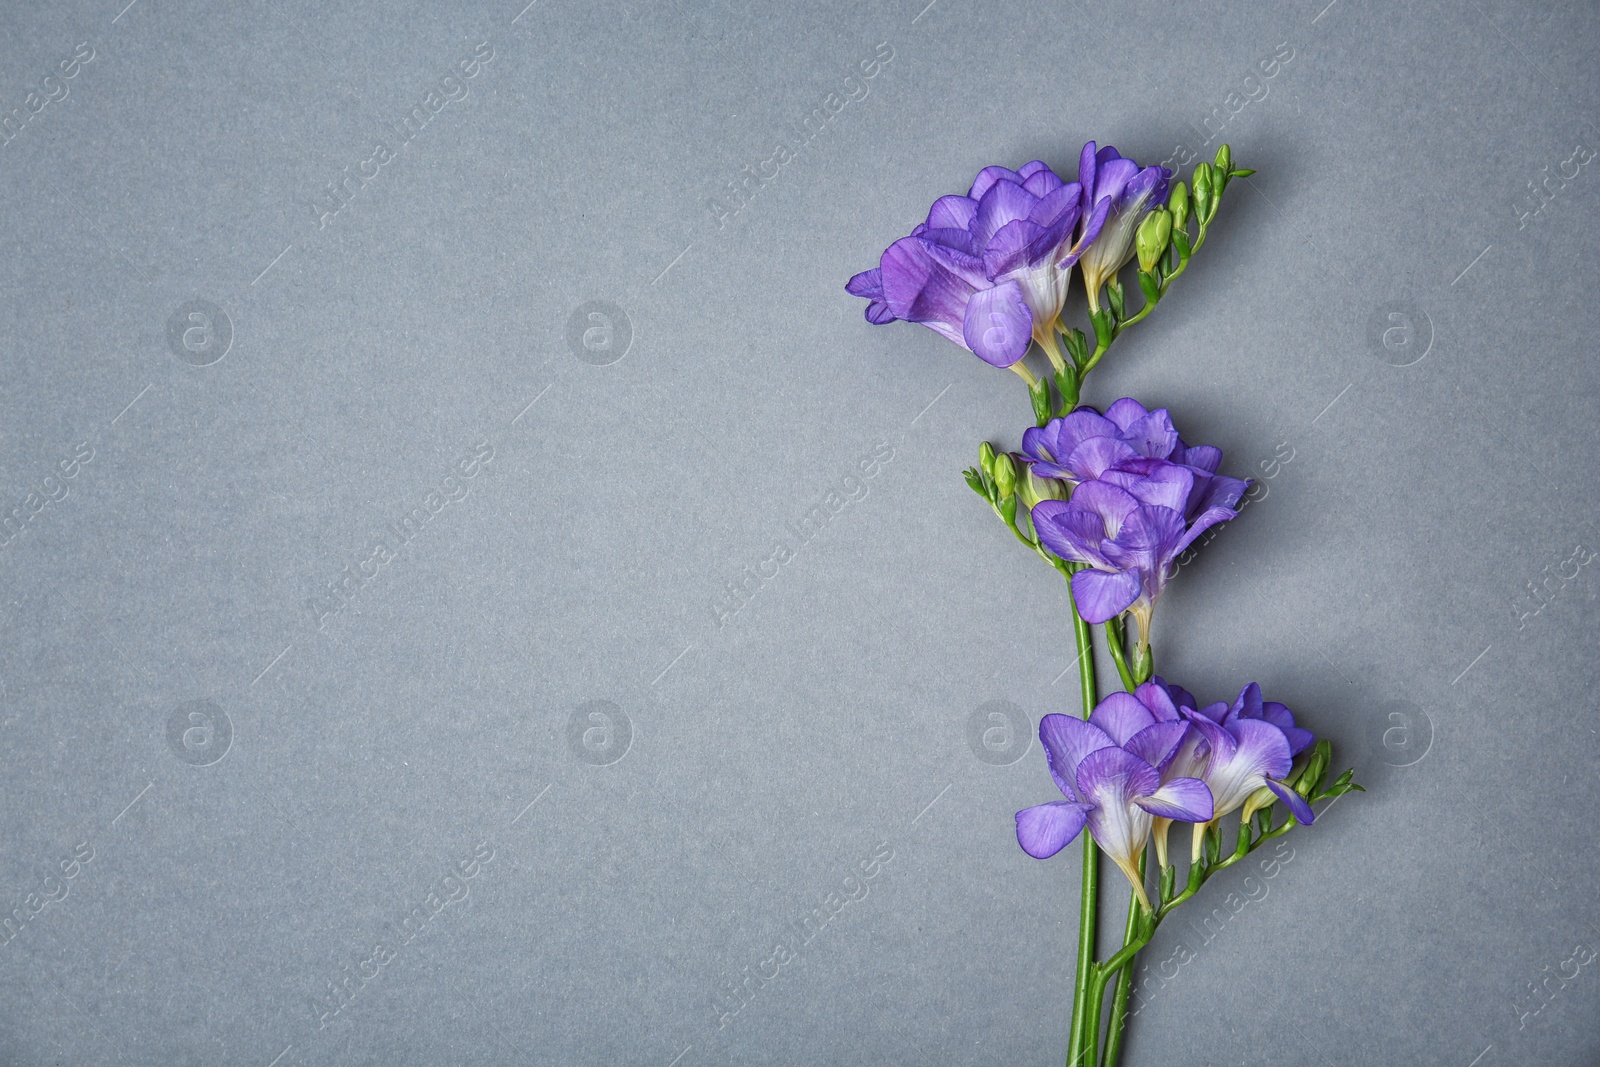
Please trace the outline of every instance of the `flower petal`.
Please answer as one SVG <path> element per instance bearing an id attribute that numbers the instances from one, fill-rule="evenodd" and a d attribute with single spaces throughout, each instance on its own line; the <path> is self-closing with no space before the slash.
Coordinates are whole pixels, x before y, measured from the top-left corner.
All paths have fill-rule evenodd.
<path id="1" fill-rule="evenodd" d="M 1251 682 L 1244 687 L 1223 721 L 1225 726 L 1240 718 L 1262 719 L 1263 703 L 1259 683 Z"/>
<path id="2" fill-rule="evenodd" d="M 1122 441 L 1109 436 L 1096 436 L 1083 441 L 1062 461 L 1062 465 L 1074 471 L 1081 480 L 1096 479 L 1119 465 L 1138 456 L 1134 449 Z M 1114 479 L 1107 479 L 1113 484 L 1118 484 L 1127 490 L 1130 486 Z M 1130 479 L 1136 483 L 1139 479 Z"/>
<path id="3" fill-rule="evenodd" d="M 1287 741 L 1279 729 L 1259 719 L 1238 719 L 1228 731 L 1237 743 L 1231 759 L 1221 760 L 1215 750 L 1206 777 L 1216 802 L 1217 814 L 1222 815 L 1233 811 L 1269 779 L 1281 779 L 1289 770 L 1292 764 Z"/>
<path id="4" fill-rule="evenodd" d="M 1161 460 L 1141 457 L 1132 447 L 1124 445 L 1130 458 L 1122 461 L 1117 470 L 1106 472 L 1103 480 L 1124 488 L 1142 503 L 1168 509 L 1180 516 L 1185 513 L 1195 477 L 1187 468 Z"/>
<path id="5" fill-rule="evenodd" d="M 1102 730 L 1119 746 L 1125 746 L 1130 738 L 1155 722 L 1155 718 L 1149 709 L 1132 694 L 1124 692 L 1115 692 L 1103 699 L 1093 710 L 1088 721 Z"/>
<path id="6" fill-rule="evenodd" d="M 1080 797 L 1094 806 L 1087 819 L 1091 834 L 1103 850 L 1127 870 L 1149 837 L 1150 816 L 1132 803 L 1134 797 L 1151 795 L 1160 787 L 1159 775 L 1149 764 L 1123 749 L 1112 747 L 1089 754 L 1079 765 L 1077 776 Z"/>
<path id="7" fill-rule="evenodd" d="M 936 200 L 930 209 L 926 224 L 929 229 L 951 229 L 968 230 L 977 210 L 977 202 L 969 197 L 957 195 L 947 195 Z"/>
<path id="8" fill-rule="evenodd" d="M 881 301 L 883 297 L 882 271 L 880 267 L 856 274 L 846 283 L 846 291 L 854 295 Z"/>
<path id="9" fill-rule="evenodd" d="M 968 303 L 963 324 L 963 334 L 967 347 L 987 362 L 998 367 L 1009 367 L 1022 359 L 1031 343 L 1033 320 L 1021 288 L 1015 281 L 1008 281 L 993 288 L 974 293 Z"/>
<path id="10" fill-rule="evenodd" d="M 1213 817 L 1214 805 L 1212 794 L 1203 781 L 1192 777 L 1179 777 L 1165 783 L 1150 795 L 1136 798 L 1134 802 L 1142 809 L 1156 816 L 1188 822 L 1207 822 Z"/>
<path id="11" fill-rule="evenodd" d="M 1280 800 L 1288 806 L 1298 822 L 1302 825 L 1311 825 L 1314 821 L 1314 813 L 1305 799 L 1299 793 L 1282 781 L 1269 778 L 1265 784 Z"/>
<path id="12" fill-rule="evenodd" d="M 1158 722 L 1182 721 L 1171 693 L 1158 676 L 1136 687 L 1135 694 L 1150 711 Z"/>
<path id="13" fill-rule="evenodd" d="M 1039 200 L 1020 185 L 1001 180 L 984 193 L 979 201 L 977 213 L 969 228 L 974 239 L 980 247 L 986 247 L 995 234 L 1011 221 L 1028 219 Z"/>
<path id="14" fill-rule="evenodd" d="M 1131 425 L 1151 413 L 1140 402 L 1133 398 L 1125 397 L 1114 402 L 1105 410 L 1105 418 L 1115 424 L 1119 430 L 1126 432 Z"/>
<path id="15" fill-rule="evenodd" d="M 1033 161 L 1019 168 L 1018 174 L 1023 180 L 1024 188 L 1037 197 L 1045 197 L 1063 187 L 1063 180 L 1047 165 L 1039 161 Z"/>
<path id="16" fill-rule="evenodd" d="M 1221 450 L 1213 446 L 1194 446 L 1182 448 L 1180 457 L 1177 450 L 1171 458 L 1175 461 L 1208 473 L 1215 473 L 1220 465 L 1222 454 Z"/>
<path id="17" fill-rule="evenodd" d="M 951 271 L 933 256 L 930 243 L 918 238 L 902 238 L 884 252 L 881 263 L 881 280 L 885 302 L 891 312 L 900 319 L 945 327 L 940 332 L 962 345 L 961 329 L 974 286 Z"/>
<path id="18" fill-rule="evenodd" d="M 1114 618 L 1138 600 L 1141 592 L 1141 584 L 1137 573 L 1130 571 L 1107 572 L 1094 569 L 1086 569 L 1073 574 L 1071 581 L 1071 592 L 1080 615 L 1087 623 L 1100 624 Z"/>
<path id="19" fill-rule="evenodd" d="M 1106 536 L 1115 537 L 1120 530 L 1122 524 L 1139 506 L 1139 500 L 1126 490 L 1102 481 L 1095 480 L 1083 483 L 1075 490 L 1069 502 L 1080 510 L 1091 512 L 1101 517 L 1105 524 Z"/>
<path id="20" fill-rule="evenodd" d="M 1061 558 L 1075 562 L 1087 563 L 1107 569 L 1115 569 L 1100 550 L 1105 538 L 1105 520 L 1096 513 L 1073 505 L 1069 501 L 1043 500 L 1032 509 L 1031 516 L 1040 543 Z"/>
<path id="21" fill-rule="evenodd" d="M 1070 799 L 1077 799 L 1075 780 L 1077 768 L 1085 756 L 1102 748 L 1114 747 L 1115 743 L 1103 730 L 1087 721 L 1058 713 L 1051 713 L 1042 717 L 1039 727 L 1039 734 L 1050 771 L 1064 795 Z"/>
<path id="22" fill-rule="evenodd" d="M 1174 555 L 1180 554 L 1192 544 L 1204 531 L 1212 526 L 1236 517 L 1239 512 L 1225 507 L 1211 507 L 1193 520 L 1186 533 L 1174 548 Z"/>
<path id="23" fill-rule="evenodd" d="M 1016 219 L 1002 226 L 984 248 L 982 255 L 985 272 L 990 279 L 997 279 L 1015 270 L 1029 266 L 1034 261 L 1033 246 L 1046 232 L 1043 228 L 1027 219 Z"/>
<path id="24" fill-rule="evenodd" d="M 888 308 L 887 304 L 880 301 L 870 301 L 864 314 L 868 322 L 874 325 L 884 325 L 898 320 Z"/>
<path id="25" fill-rule="evenodd" d="M 1016 831 L 1019 844 L 1026 853 L 1037 859 L 1046 859 L 1056 854 L 1078 835 L 1084 824 L 1090 806 L 1068 801 L 1053 801 L 1016 812 Z"/>
<path id="26" fill-rule="evenodd" d="M 980 171 L 976 177 L 968 195 L 973 201 L 977 201 L 997 183 L 1004 182 L 1020 185 L 1023 180 L 1022 176 L 1006 168 L 998 166 L 989 166 Z"/>
<path id="27" fill-rule="evenodd" d="M 1136 733 L 1124 743 L 1123 747 L 1155 767 L 1164 777 L 1168 777 L 1167 766 L 1179 752 L 1185 740 L 1193 731 L 1187 723 L 1174 721 L 1162 722 L 1157 721 Z"/>
<path id="28" fill-rule="evenodd" d="M 1134 420 L 1123 428 L 1123 438 L 1143 455 L 1159 459 L 1168 459 L 1180 445 L 1180 438 L 1166 409 L 1157 409 Z"/>

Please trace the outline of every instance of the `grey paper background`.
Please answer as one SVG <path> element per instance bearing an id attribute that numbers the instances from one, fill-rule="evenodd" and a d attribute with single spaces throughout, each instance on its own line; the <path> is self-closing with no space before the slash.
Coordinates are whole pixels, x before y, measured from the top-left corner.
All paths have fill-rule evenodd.
<path id="1" fill-rule="evenodd" d="M 1028 412 L 1021 385 L 911 324 L 871 329 L 842 283 L 984 165 L 1041 158 L 1069 174 L 1085 138 L 1174 165 L 1225 140 L 1258 177 L 1234 187 L 1211 241 L 1157 315 L 1121 340 L 1086 399 L 1139 396 L 1267 488 L 1173 583 L 1155 624 L 1161 673 L 1214 700 L 1255 679 L 1334 744 L 1370 787 L 1288 838 L 1278 864 L 1221 877 L 1150 946 L 1126 1063 L 1592 1064 L 1600 1053 L 1594 905 L 1596 498 L 1595 173 L 1596 9 L 1509 4 L 1043 5 L 918 0 L 752 10 L 732 3 L 215 4 L 112 0 L 0 11 L 0 315 L 0 513 L 20 515 L 0 552 L 0 891 L 24 920 L 0 948 L 0 1061 L 8 1064 L 735 1063 L 1052 1064 L 1064 1052 L 1078 878 L 1075 852 L 1040 864 L 1015 847 L 1011 813 L 1054 795 L 1030 724 L 1076 702 L 1064 587 L 1011 541 L 958 477 L 984 437 L 1014 448 Z M 832 93 L 855 94 L 791 160 L 761 168 Z M 850 886 L 863 893 L 807 941 L 792 926 Z M 848 503 L 809 543 L 789 531 L 833 490 Z M 372 552 L 414 508 L 429 517 L 392 560 Z M 803 945 L 773 980 L 753 979 L 780 939 Z M 1024 728 L 969 741 L 997 708 Z"/>

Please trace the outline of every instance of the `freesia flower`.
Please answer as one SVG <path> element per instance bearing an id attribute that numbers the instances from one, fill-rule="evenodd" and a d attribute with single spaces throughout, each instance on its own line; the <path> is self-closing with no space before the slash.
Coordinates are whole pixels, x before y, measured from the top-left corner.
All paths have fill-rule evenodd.
<path id="1" fill-rule="evenodd" d="M 1195 479 L 1184 516 L 1192 520 L 1214 505 L 1234 506 L 1249 483 L 1216 474 L 1222 458 L 1221 450 L 1211 446 L 1185 446 L 1165 408 L 1149 410 L 1132 398 L 1119 399 L 1102 414 L 1086 405 L 1041 427 L 1029 427 L 1022 436 L 1023 457 L 1036 475 L 1075 484 L 1100 477 L 1108 470 L 1115 469 L 1144 474 L 1154 467 L 1140 461 L 1159 460 L 1185 467 Z"/>
<path id="2" fill-rule="evenodd" d="M 1017 171 L 989 166 L 979 173 L 967 196 L 947 195 L 934 203 L 925 222 L 884 252 L 879 267 L 853 276 L 846 291 L 867 299 L 866 319 L 877 326 L 899 319 L 922 323 L 993 365 L 1016 368 L 1026 379 L 1032 376 L 1018 365 L 1032 340 L 1038 340 L 1058 368 L 1061 364 L 1056 332 L 1073 266 L 1084 248 L 1095 240 L 1114 203 L 1091 204 L 1088 217 L 1081 215 L 1085 203 L 1078 183 L 1065 183 L 1043 163 L 1034 160 Z M 1081 235 L 1075 244 L 1071 234 L 1081 221 Z"/>
<path id="3" fill-rule="evenodd" d="M 1214 806 L 1209 790 L 1199 778 L 1172 773 L 1171 764 L 1191 728 L 1179 718 L 1161 722 L 1141 701 L 1126 693 L 1115 693 L 1100 702 L 1087 721 L 1060 714 L 1045 715 L 1038 729 L 1051 774 L 1065 798 L 1026 809 L 1016 814 L 1017 839 L 1025 852 L 1038 859 L 1050 858 L 1067 845 L 1086 825 L 1095 841 L 1127 875 L 1146 910 L 1151 909 L 1137 867 L 1156 817 L 1202 823 L 1212 818 Z"/>
<path id="4" fill-rule="evenodd" d="M 1190 726 L 1166 761 L 1165 776 L 1198 778 L 1206 783 L 1214 799 L 1214 812 L 1206 826 L 1245 806 L 1244 818 L 1249 818 L 1260 803 L 1258 793 L 1264 788 L 1287 805 L 1301 824 L 1310 825 L 1315 817 L 1305 799 L 1282 780 L 1292 767 L 1293 758 L 1316 740 L 1311 732 L 1297 727 L 1292 713 L 1282 703 L 1262 701 L 1259 684 L 1249 683 L 1231 706 L 1224 701 L 1201 708 L 1188 691 L 1157 676 L 1138 687 L 1133 695 L 1157 723 L 1184 723 Z M 1160 865 L 1167 866 L 1166 837 L 1172 819 L 1155 817 L 1152 832 Z M 1198 857 L 1202 835 L 1196 831 L 1194 855 Z"/>
<path id="5" fill-rule="evenodd" d="M 1165 204 L 1172 172 L 1161 166 L 1140 167 L 1133 161 L 1122 157 L 1114 147 L 1097 148 L 1096 142 L 1090 140 L 1081 151 L 1078 178 L 1082 191 L 1081 214 L 1088 216 L 1098 213 L 1102 204 L 1109 205 L 1109 211 L 1099 232 L 1080 259 L 1091 312 L 1099 311 L 1099 290 L 1134 256 L 1137 227 L 1151 210 Z"/>
<path id="6" fill-rule="evenodd" d="M 1144 459 L 1137 470 L 1105 469 L 1096 479 L 1080 483 L 1067 501 L 1042 500 L 1030 511 L 1039 542 L 1062 559 L 1089 565 L 1072 576 L 1070 589 L 1080 615 L 1087 623 L 1102 623 L 1128 610 L 1137 624 L 1137 649 L 1141 655 L 1148 644 L 1151 613 L 1171 574 L 1177 557 L 1209 527 L 1236 516 L 1237 493 L 1225 503 L 1211 503 L 1194 513 L 1196 479 L 1190 468 L 1162 460 Z"/>
<path id="7" fill-rule="evenodd" d="M 1315 815 L 1306 800 L 1284 780 L 1292 768 L 1293 758 L 1315 741 L 1313 733 L 1296 726 L 1292 713 L 1281 703 L 1263 701 L 1258 683 L 1248 683 L 1233 703 L 1219 702 L 1199 709 L 1189 692 L 1166 684 L 1159 676 L 1136 690 L 1140 702 L 1150 710 L 1157 721 L 1171 721 L 1174 716 L 1192 726 L 1192 731 L 1172 756 L 1172 772 L 1205 780 L 1215 802 L 1212 824 L 1241 807 L 1247 820 L 1263 802 L 1253 799 L 1264 789 L 1284 803 L 1303 826 L 1312 824 Z M 1202 839 L 1197 831 L 1195 839 L 1196 856 Z"/>

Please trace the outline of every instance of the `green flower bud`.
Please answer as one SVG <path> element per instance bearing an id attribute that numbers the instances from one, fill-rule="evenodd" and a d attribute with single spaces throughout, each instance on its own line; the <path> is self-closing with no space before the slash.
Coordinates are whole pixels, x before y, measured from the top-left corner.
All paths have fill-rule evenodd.
<path id="1" fill-rule="evenodd" d="M 1315 746 L 1304 771 L 1296 783 L 1296 790 L 1303 797 L 1309 797 L 1320 787 L 1328 766 L 1331 755 L 1331 745 L 1324 739 Z"/>
<path id="2" fill-rule="evenodd" d="M 1173 186 L 1168 199 L 1168 209 L 1173 216 L 1175 229 L 1182 231 L 1188 221 L 1190 206 L 1190 201 L 1188 187 L 1184 182 L 1180 181 Z"/>
<path id="3" fill-rule="evenodd" d="M 1069 495 L 1066 484 L 1054 479 L 1035 476 L 1031 464 L 1026 466 L 1017 487 L 1020 499 L 1030 510 L 1043 500 L 1067 500 Z"/>
<path id="4" fill-rule="evenodd" d="M 1196 213 L 1202 223 L 1206 222 L 1210 214 L 1209 210 L 1213 195 L 1213 179 L 1211 165 L 1202 162 L 1195 169 L 1193 177 L 1193 192 Z"/>
<path id="5" fill-rule="evenodd" d="M 1231 173 L 1231 147 L 1227 144 L 1223 144 L 1218 148 L 1215 158 L 1215 168 L 1219 175 L 1226 177 Z"/>
<path id="6" fill-rule="evenodd" d="M 994 477 L 994 470 L 993 466 L 996 454 L 992 445 L 985 440 L 980 446 L 980 467 L 983 472 L 991 477 Z"/>
<path id="7" fill-rule="evenodd" d="M 1008 453 L 1002 453 L 995 456 L 993 462 L 993 475 L 999 495 L 1002 499 L 1015 495 L 1017 482 L 1017 474 L 1014 461 Z"/>
<path id="8" fill-rule="evenodd" d="M 1136 251 L 1141 272 L 1151 272 L 1167 250 L 1172 232 L 1172 215 L 1164 209 L 1155 209 L 1141 223 L 1136 233 Z"/>

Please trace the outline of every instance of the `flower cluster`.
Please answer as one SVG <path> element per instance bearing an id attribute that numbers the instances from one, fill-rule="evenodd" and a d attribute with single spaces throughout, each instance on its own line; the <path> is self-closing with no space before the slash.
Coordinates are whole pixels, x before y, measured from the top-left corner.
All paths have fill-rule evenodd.
<path id="1" fill-rule="evenodd" d="M 1055 855 L 1087 825 L 1096 843 L 1126 874 L 1147 911 L 1152 910 L 1136 863 L 1154 834 L 1160 865 L 1166 867 L 1166 831 L 1172 820 L 1193 823 L 1203 829 L 1240 808 L 1245 821 L 1273 798 L 1283 801 L 1301 824 L 1312 824 L 1314 816 L 1304 797 L 1286 781 L 1296 756 L 1312 744 L 1315 736 L 1298 726 L 1284 704 L 1263 702 L 1258 684 L 1250 682 L 1232 704 L 1218 703 L 1200 708 L 1189 692 L 1155 677 L 1130 693 L 1113 693 L 1098 704 L 1087 721 L 1060 714 L 1044 715 L 1038 731 L 1051 774 L 1066 799 L 1033 806 L 1016 814 L 1017 841 L 1030 856 L 1043 859 Z"/>
<path id="2" fill-rule="evenodd" d="M 1134 399 L 1124 397 L 1101 414 L 1085 407 L 1024 432 L 1022 461 L 1038 476 L 1061 480 L 1073 488 L 1069 499 L 1041 499 L 1030 512 L 1039 543 L 1062 559 L 1086 565 L 1071 578 L 1074 602 L 1085 621 L 1098 624 L 1129 611 L 1137 627 L 1137 648 L 1141 653 L 1148 645 L 1151 611 L 1173 570 L 1175 559 L 1209 527 L 1237 516 L 1236 505 L 1249 483 L 1217 474 L 1222 452 L 1211 446 L 1185 447 L 1165 409 L 1148 411 Z"/>
<path id="3" fill-rule="evenodd" d="M 1073 266 L 1081 261 L 1091 309 L 1098 308 L 1099 290 L 1133 255 L 1135 231 L 1145 216 L 1165 201 L 1171 172 L 1159 166 L 1141 168 L 1109 146 L 1100 150 L 1092 140 L 1082 148 L 1078 181 L 1067 183 L 1040 160 L 1014 171 L 993 165 L 980 171 L 966 196 L 950 195 L 935 201 L 924 223 L 885 250 L 878 267 L 853 276 L 845 288 L 869 301 L 865 317 L 876 326 L 900 320 L 922 323 L 996 367 L 1017 367 L 1033 340 L 1061 367 L 1058 336 Z"/>

